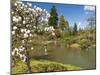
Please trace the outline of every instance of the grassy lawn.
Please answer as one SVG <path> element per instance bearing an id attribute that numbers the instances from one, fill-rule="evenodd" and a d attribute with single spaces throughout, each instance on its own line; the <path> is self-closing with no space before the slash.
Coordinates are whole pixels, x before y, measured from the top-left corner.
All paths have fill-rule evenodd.
<path id="1" fill-rule="evenodd" d="M 40 61 L 32 59 L 30 61 L 31 69 L 32 73 L 36 73 L 41 72 L 39 73 L 46 72 L 52 72 L 65 71 L 78 70 L 80 70 L 80 67 L 73 66 L 69 64 L 67 64 L 67 65 L 55 62 L 53 62 L 45 60 L 38 60 Z M 18 61 L 20 62 L 17 62 L 17 65 L 13 67 L 12 68 L 12 74 L 14 74 L 14 75 L 18 73 L 27 73 L 27 68 L 23 62 L 22 61 Z"/>

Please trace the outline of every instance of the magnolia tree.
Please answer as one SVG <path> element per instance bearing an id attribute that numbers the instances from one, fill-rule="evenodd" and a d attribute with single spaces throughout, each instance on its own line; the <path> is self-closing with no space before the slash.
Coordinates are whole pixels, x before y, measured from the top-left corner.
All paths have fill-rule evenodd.
<path id="1" fill-rule="evenodd" d="M 34 5 L 34 7 L 31 3 L 27 3 L 19 2 L 18 1 L 14 3 L 11 8 L 11 16 L 12 32 L 12 58 L 15 63 L 15 58 L 19 58 L 20 59 L 26 64 L 28 71 L 29 72 L 31 72 L 30 65 L 30 58 L 29 51 L 32 50 L 33 50 L 32 41 L 33 36 L 34 38 L 34 34 L 38 34 L 36 33 L 41 32 L 47 29 L 42 27 L 44 26 L 42 25 L 46 25 L 48 21 L 49 16 L 50 16 L 48 12 L 44 9 L 42 9 Z"/>

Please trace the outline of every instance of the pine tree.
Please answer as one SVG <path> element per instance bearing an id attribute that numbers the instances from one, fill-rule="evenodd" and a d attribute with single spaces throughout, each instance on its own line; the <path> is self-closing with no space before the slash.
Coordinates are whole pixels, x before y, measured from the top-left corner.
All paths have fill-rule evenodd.
<path id="1" fill-rule="evenodd" d="M 60 21 L 59 26 L 63 32 L 64 31 L 67 30 L 69 26 L 68 21 L 65 21 L 65 19 L 63 15 L 60 17 Z"/>
<path id="2" fill-rule="evenodd" d="M 77 24 L 75 22 L 73 30 L 73 35 L 76 35 L 78 31 L 77 30 Z"/>
<path id="3" fill-rule="evenodd" d="M 58 22 L 58 16 L 57 11 L 55 6 L 52 6 L 50 14 L 50 17 L 48 22 L 49 26 L 54 26 L 52 27 L 57 28 Z"/>

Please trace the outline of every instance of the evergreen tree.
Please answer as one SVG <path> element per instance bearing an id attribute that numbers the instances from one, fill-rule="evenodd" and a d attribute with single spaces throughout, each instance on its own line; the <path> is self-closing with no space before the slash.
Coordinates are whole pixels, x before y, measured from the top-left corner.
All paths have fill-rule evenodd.
<path id="1" fill-rule="evenodd" d="M 60 17 L 60 21 L 59 26 L 63 32 L 64 31 L 65 31 L 66 28 L 68 30 L 69 25 L 67 20 L 66 22 L 65 19 L 63 15 Z"/>
<path id="2" fill-rule="evenodd" d="M 57 28 L 58 22 L 58 16 L 57 11 L 55 7 L 56 6 L 52 6 L 50 14 L 50 17 L 48 22 L 49 26 L 54 26 L 52 27 Z"/>
<path id="3" fill-rule="evenodd" d="M 73 30 L 73 35 L 76 35 L 78 31 L 77 30 L 77 24 L 75 22 Z"/>

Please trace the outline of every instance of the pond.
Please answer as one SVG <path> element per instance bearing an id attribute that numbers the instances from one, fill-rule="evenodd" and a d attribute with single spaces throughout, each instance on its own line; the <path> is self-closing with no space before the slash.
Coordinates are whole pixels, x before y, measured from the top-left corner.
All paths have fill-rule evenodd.
<path id="1" fill-rule="evenodd" d="M 95 63 L 96 65 L 96 48 L 95 47 L 91 47 L 91 48 L 85 50 L 81 50 L 76 48 L 77 49 L 73 48 L 74 49 L 70 48 L 67 48 L 63 45 L 55 45 L 57 46 L 53 45 L 49 45 L 47 46 L 46 47 L 47 51 L 44 50 L 46 49 L 42 46 L 38 47 L 36 47 L 37 49 L 38 50 L 34 51 L 34 59 L 35 57 L 38 61 L 39 60 L 43 59 L 57 62 L 65 64 L 69 64 L 81 67 L 83 69 L 95 69 L 96 67 Z"/>

